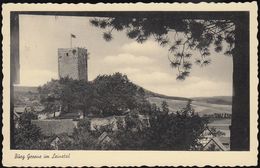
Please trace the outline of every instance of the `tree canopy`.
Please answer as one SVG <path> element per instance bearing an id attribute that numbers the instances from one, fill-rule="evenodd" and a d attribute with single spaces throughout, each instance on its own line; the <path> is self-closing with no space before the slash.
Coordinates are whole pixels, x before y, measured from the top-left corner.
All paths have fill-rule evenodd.
<path id="1" fill-rule="evenodd" d="M 59 80 L 53 80 L 47 83 L 41 87 L 39 89 L 41 100 L 45 107 L 45 111 L 52 113 L 56 111 L 60 108 L 63 113 L 69 112 L 73 112 L 77 109 L 80 109 L 87 115 L 91 113 L 97 116 L 102 116 L 121 115 L 134 109 L 137 109 L 144 113 L 150 111 L 145 109 L 139 104 L 147 104 L 149 109 L 149 105 L 147 100 L 145 100 L 145 94 L 143 89 L 137 86 L 130 81 L 127 76 L 120 73 L 115 73 L 111 75 L 100 75 L 95 78 L 92 82 L 88 82 L 70 79 L 71 78 L 63 78 Z"/>
<path id="2" fill-rule="evenodd" d="M 149 120 L 150 126 L 146 127 L 140 127 L 139 121 L 134 114 L 130 114 L 130 116 L 126 118 L 126 126 L 118 130 L 118 132 L 114 133 L 113 136 L 117 141 L 120 150 L 130 150 L 188 150 L 201 150 L 202 145 L 199 141 L 203 132 L 207 125 L 207 120 L 195 114 L 193 109 L 191 107 L 189 101 L 186 107 L 181 110 L 176 114 L 172 113 L 165 113 L 161 110 L 155 109 L 154 115 L 151 115 Z M 168 111 L 167 103 L 163 103 L 164 111 Z"/>
<path id="3" fill-rule="evenodd" d="M 112 32 L 115 31 L 122 31 L 124 30 L 128 38 L 133 39 L 139 43 L 142 43 L 151 38 L 158 42 L 160 46 L 168 48 L 168 59 L 170 62 L 171 67 L 176 68 L 178 71 L 177 80 L 183 80 L 189 76 L 191 70 L 194 63 L 200 66 L 205 66 L 211 63 L 210 54 L 211 56 L 211 48 L 213 45 L 215 52 L 222 52 L 226 55 L 232 55 L 234 51 L 235 37 L 235 24 L 230 20 L 210 20 L 174 19 L 162 16 L 161 17 L 157 16 L 156 17 L 147 15 L 143 17 L 120 17 L 120 16 L 108 18 L 95 18 L 90 20 L 90 23 L 94 26 L 104 30 L 103 37 L 107 42 L 113 39 Z M 194 57 L 194 51 L 197 51 L 198 56 Z M 194 58 L 194 62 L 190 59 Z"/>
<path id="4" fill-rule="evenodd" d="M 129 80 L 126 75 L 122 75 L 121 73 L 115 73 L 112 75 L 99 75 L 93 82 L 93 84 L 98 95 L 98 107 L 105 116 L 112 115 L 120 115 L 124 112 L 134 109 L 136 107 L 136 103 L 137 101 L 135 97 L 137 94 L 137 86 L 131 82 Z"/>

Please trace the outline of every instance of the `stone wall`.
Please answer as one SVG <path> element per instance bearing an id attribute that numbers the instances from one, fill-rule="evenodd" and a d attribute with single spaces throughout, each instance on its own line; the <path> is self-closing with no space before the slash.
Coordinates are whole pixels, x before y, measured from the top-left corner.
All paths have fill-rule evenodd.
<path id="1" fill-rule="evenodd" d="M 87 61 L 88 57 L 87 54 L 87 50 L 83 48 L 78 48 L 78 65 L 79 79 L 82 80 L 88 80 L 88 70 Z"/>
<path id="2" fill-rule="evenodd" d="M 59 76 L 60 78 L 69 77 L 76 80 L 87 80 L 87 50 L 83 48 L 62 48 L 58 49 L 58 66 Z"/>

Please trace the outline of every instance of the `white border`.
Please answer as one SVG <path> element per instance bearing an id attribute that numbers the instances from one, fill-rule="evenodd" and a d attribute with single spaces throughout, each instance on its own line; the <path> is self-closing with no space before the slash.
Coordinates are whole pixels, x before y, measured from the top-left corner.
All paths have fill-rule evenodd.
<path id="1" fill-rule="evenodd" d="M 3 35 L 3 72 L 4 76 L 3 85 L 3 128 L 2 130 L 4 138 L 3 143 L 3 165 L 7 166 L 90 166 L 140 166 L 144 165 L 149 166 L 195 166 L 202 166 L 206 165 L 217 166 L 248 166 L 257 164 L 257 148 L 258 144 L 257 137 L 257 121 L 258 117 L 257 112 L 257 98 L 258 94 L 257 89 L 258 82 L 257 73 L 257 47 L 258 43 L 257 38 L 257 2 L 251 3 L 201 3 L 197 4 L 187 3 L 156 3 L 144 4 L 143 3 L 131 4 L 72 4 L 3 4 L 3 25 L 2 29 Z M 10 115 L 10 42 L 10 11 L 124 11 L 130 11 L 250 11 L 250 97 L 250 151 L 246 152 L 190 152 L 185 151 L 181 152 L 172 151 L 166 152 L 162 151 L 158 152 L 152 151 L 38 151 L 20 150 L 18 151 L 9 149 L 10 145 L 9 133 L 10 127 L 9 119 Z M 30 153 L 35 154 L 70 153 L 70 159 L 44 159 L 26 160 L 14 159 L 14 153 L 26 154 Z"/>

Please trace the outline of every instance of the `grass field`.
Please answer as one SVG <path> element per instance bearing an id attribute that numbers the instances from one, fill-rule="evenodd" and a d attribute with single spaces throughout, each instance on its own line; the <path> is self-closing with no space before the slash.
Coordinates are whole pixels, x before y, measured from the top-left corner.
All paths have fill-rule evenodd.
<path id="1" fill-rule="evenodd" d="M 161 103 L 164 101 L 166 101 L 169 106 L 169 110 L 172 112 L 175 112 L 179 110 L 187 105 L 187 101 L 185 100 L 176 100 L 163 98 L 157 97 L 149 97 L 148 99 L 151 103 L 155 103 L 157 106 L 161 107 Z"/>
<path id="2" fill-rule="evenodd" d="M 219 113 L 226 113 L 231 114 L 232 112 L 232 107 L 231 105 L 215 104 L 204 102 L 196 101 L 192 101 L 192 106 L 196 112 L 200 115 L 210 114 Z M 162 101 L 166 101 L 168 103 L 170 111 L 173 112 L 175 112 L 186 106 L 188 101 L 184 100 L 177 100 L 164 98 L 156 97 L 149 97 L 148 99 L 151 103 L 155 103 L 156 105 L 160 107 L 162 102 Z"/>

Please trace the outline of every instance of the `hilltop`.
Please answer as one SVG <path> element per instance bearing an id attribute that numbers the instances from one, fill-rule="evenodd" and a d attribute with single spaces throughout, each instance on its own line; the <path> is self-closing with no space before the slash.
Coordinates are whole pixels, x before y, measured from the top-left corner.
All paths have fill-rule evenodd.
<path id="1" fill-rule="evenodd" d="M 228 105 L 232 105 L 232 96 L 215 96 L 211 97 L 196 97 L 191 99 L 194 101 L 202 102 L 206 103 L 217 104 Z"/>

